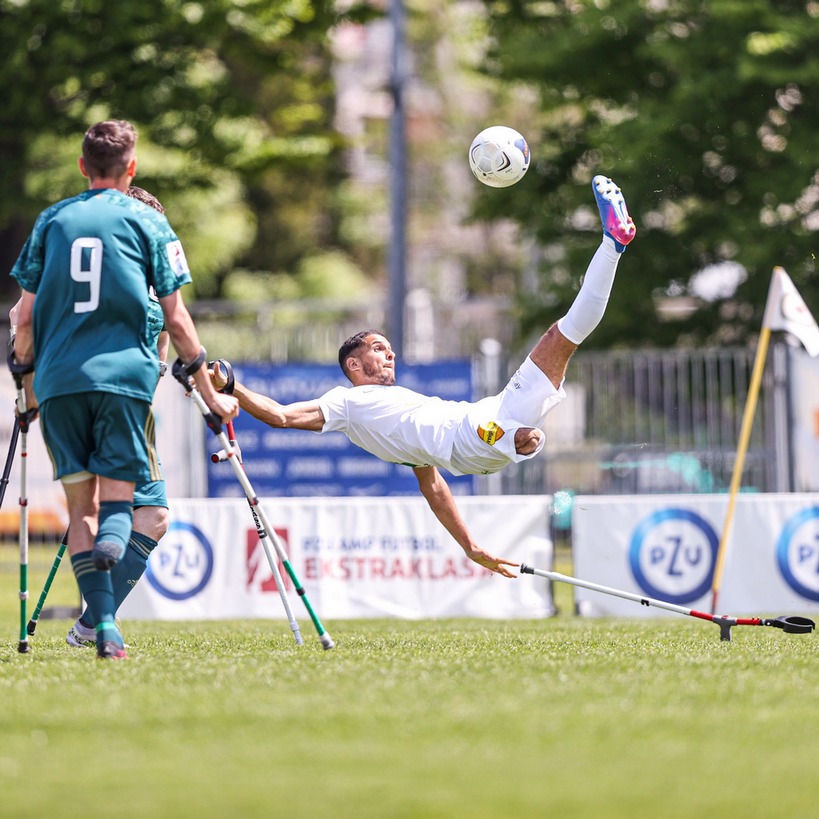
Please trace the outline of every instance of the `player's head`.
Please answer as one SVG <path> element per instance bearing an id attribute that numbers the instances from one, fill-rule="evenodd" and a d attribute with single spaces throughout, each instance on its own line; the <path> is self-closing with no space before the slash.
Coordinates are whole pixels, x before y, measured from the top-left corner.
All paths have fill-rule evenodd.
<path id="1" fill-rule="evenodd" d="M 137 136 L 135 129 L 129 122 L 120 120 L 111 120 L 98 123 L 90 127 L 85 134 L 82 144 L 81 170 L 93 181 L 97 179 L 120 179 L 129 173 L 133 176 L 136 161 L 135 148 Z"/>
<path id="2" fill-rule="evenodd" d="M 380 331 L 370 329 L 357 333 L 346 340 L 339 349 L 339 365 L 346 376 L 354 385 L 371 384 L 392 385 L 395 381 L 395 355 L 388 340 Z"/>
<path id="3" fill-rule="evenodd" d="M 352 357 L 357 357 L 365 343 L 368 336 L 373 335 L 382 335 L 379 331 L 371 329 L 361 331 L 348 338 L 340 347 L 338 355 L 339 364 L 345 375 L 349 378 L 348 358 Z"/>
<path id="4" fill-rule="evenodd" d="M 127 196 L 135 199 L 151 207 L 156 210 L 161 214 L 165 214 L 165 208 L 155 196 L 142 188 L 137 186 L 131 185 L 126 192 Z"/>

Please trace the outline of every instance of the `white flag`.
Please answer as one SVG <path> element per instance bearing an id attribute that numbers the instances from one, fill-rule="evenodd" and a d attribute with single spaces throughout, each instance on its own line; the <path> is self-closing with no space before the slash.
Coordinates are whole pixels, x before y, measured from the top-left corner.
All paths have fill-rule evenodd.
<path id="1" fill-rule="evenodd" d="M 783 267 L 775 267 L 769 289 L 763 321 L 763 326 L 773 330 L 783 330 L 796 336 L 812 358 L 819 355 L 819 327 Z"/>

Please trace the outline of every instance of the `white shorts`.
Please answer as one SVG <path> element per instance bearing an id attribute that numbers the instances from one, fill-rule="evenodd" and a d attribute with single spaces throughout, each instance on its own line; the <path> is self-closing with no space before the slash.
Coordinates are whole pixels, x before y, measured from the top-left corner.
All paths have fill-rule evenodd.
<path id="1" fill-rule="evenodd" d="M 501 401 L 498 413 L 499 417 L 516 419 L 520 424 L 542 429 L 549 411 L 566 397 L 562 384 L 558 389 L 528 355 L 525 360 L 501 393 Z"/>
<path id="2" fill-rule="evenodd" d="M 501 393 L 481 400 L 472 405 L 457 431 L 448 468 L 456 474 L 486 474 L 498 471 L 511 463 L 517 463 L 535 457 L 545 445 L 545 435 L 541 436 L 537 449 L 525 456 L 515 452 L 515 432 L 522 427 L 541 429 L 550 410 L 566 397 L 562 386 L 557 389 L 535 363 L 528 356 Z"/>

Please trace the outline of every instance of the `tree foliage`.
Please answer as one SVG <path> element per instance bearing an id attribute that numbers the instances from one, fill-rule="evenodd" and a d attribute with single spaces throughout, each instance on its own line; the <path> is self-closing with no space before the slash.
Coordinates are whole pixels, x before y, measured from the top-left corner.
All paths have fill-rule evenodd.
<path id="1" fill-rule="evenodd" d="M 773 265 L 784 265 L 813 310 L 818 312 L 816 252 L 819 227 L 819 162 L 815 141 L 819 126 L 819 3 L 781 0 L 508 0 L 486 3 L 493 42 L 485 69 L 504 83 L 536 87 L 540 98 L 528 125 L 520 125 L 532 145 L 534 168 L 516 188 L 483 195 L 477 212 L 483 216 L 512 213 L 545 250 L 538 297 L 527 296 L 528 321 L 539 326 L 569 304 L 600 228 L 588 183 L 596 172 L 609 175 L 623 186 L 639 236 L 625 254 L 605 321 L 589 340 L 593 345 L 739 342 L 758 330 Z M 699 270 L 724 270 L 727 263 L 742 267 L 747 277 L 735 292 L 710 301 L 694 300 L 699 309 L 675 321 L 662 321 L 657 311 L 658 297 L 693 295 L 692 280 Z M 591 231 L 587 242 L 577 228 Z"/>
<path id="2" fill-rule="evenodd" d="M 248 226 L 239 200 L 273 202 L 258 233 L 251 232 L 226 255 L 218 269 L 223 273 L 241 252 L 248 264 L 283 270 L 321 243 L 333 244 L 334 220 L 325 213 L 326 200 L 316 191 L 326 190 L 338 176 L 338 146 L 332 135 L 333 96 L 327 36 L 337 17 L 333 2 L 322 0 L 213 0 L 192 3 L 175 0 L 130 0 L 126 4 L 95 0 L 0 0 L 0 86 L 5 90 L 0 116 L 0 262 L 8 271 L 38 211 L 59 197 L 28 180 L 39 170 L 53 171 L 47 156 L 61 153 L 61 140 L 70 140 L 76 158 L 83 130 L 92 122 L 111 117 L 133 120 L 140 132 L 139 156 L 158 145 L 148 175 L 141 174 L 138 182 L 155 190 L 164 201 L 177 195 L 180 206 L 189 206 L 193 194 L 212 206 L 212 216 L 223 215 L 225 239 L 235 238 Z M 221 284 L 216 271 L 209 281 L 196 283 L 206 294 L 217 295 Z M 209 220 L 199 239 L 216 242 L 219 218 Z M 53 150 L 42 152 L 43 138 L 53 140 Z M 77 173 L 74 193 L 84 187 Z M 219 248 L 212 247 L 201 255 L 211 257 Z M 309 188 L 311 196 L 293 195 Z M 198 240 L 186 233 L 186 244 Z"/>

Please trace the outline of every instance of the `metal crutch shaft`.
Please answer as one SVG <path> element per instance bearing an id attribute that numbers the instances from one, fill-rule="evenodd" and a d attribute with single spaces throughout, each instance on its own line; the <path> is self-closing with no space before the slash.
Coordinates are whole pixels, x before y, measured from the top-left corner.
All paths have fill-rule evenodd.
<path id="1" fill-rule="evenodd" d="M 172 374 L 193 398 L 207 425 L 226 450 L 230 453 L 230 447 L 226 436 L 223 430 L 221 419 L 211 411 L 194 385 L 190 374 L 181 360 L 177 358 L 172 368 Z M 298 645 L 302 645 L 303 641 L 298 623 L 294 615 L 278 565 L 264 542 L 263 546 L 269 563 L 290 628 Z M 243 473 L 239 465 L 237 476 Z M 238 465 L 234 463 L 234 473 Z"/>

